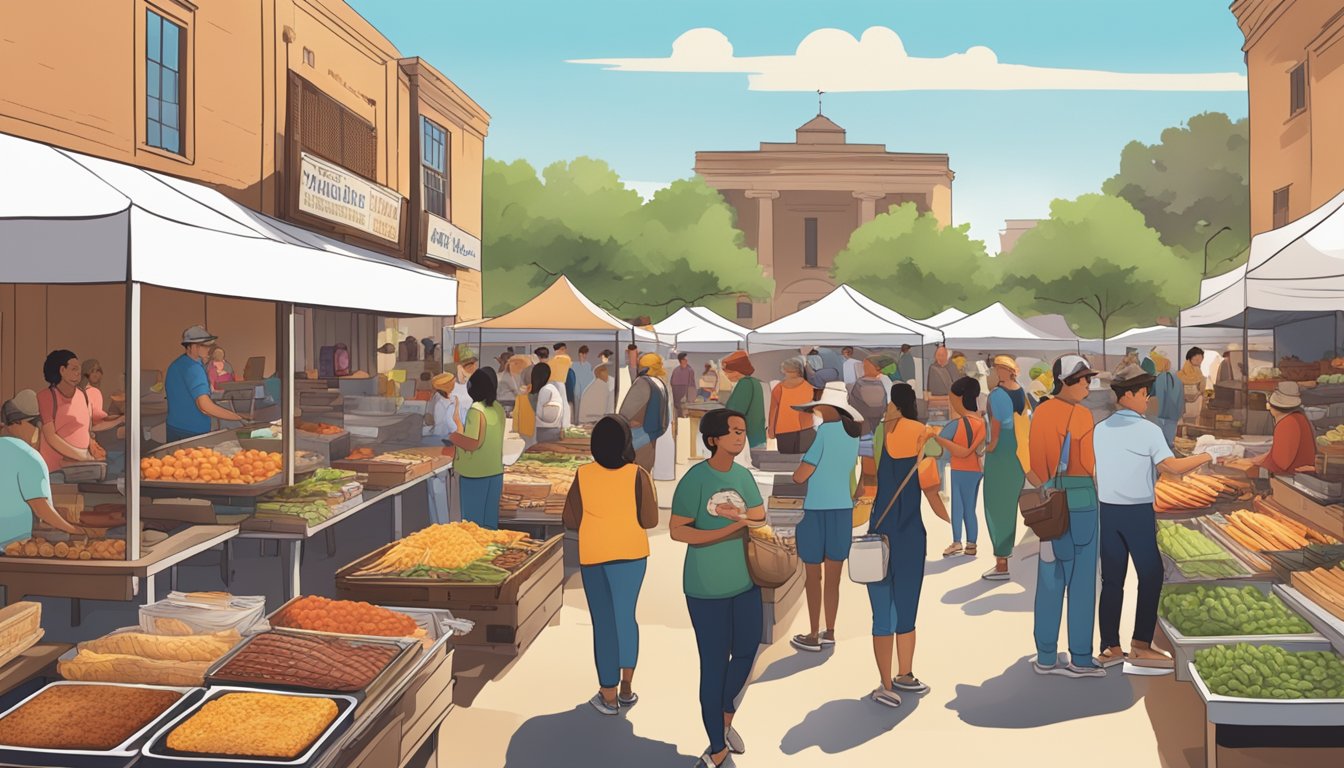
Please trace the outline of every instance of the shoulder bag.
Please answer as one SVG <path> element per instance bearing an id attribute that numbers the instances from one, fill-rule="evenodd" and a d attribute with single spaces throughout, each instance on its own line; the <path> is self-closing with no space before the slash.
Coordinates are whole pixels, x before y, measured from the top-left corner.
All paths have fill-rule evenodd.
<path id="1" fill-rule="evenodd" d="M 1069 530 L 1069 510 L 1066 491 L 1060 487 L 1060 478 L 1064 476 L 1067 466 L 1071 444 L 1071 434 L 1069 430 L 1073 411 L 1066 425 L 1066 433 L 1055 475 L 1039 488 L 1039 501 L 1034 505 L 1029 505 L 1030 495 L 1024 495 L 1019 502 L 1024 524 L 1031 528 L 1043 543 L 1057 539 Z"/>
<path id="2" fill-rule="evenodd" d="M 852 537 L 848 569 L 849 578 L 855 583 L 866 584 L 878 582 L 886 578 L 888 571 L 890 548 L 887 537 L 883 534 L 875 533 L 900 496 L 906 486 L 916 474 L 919 466 L 918 461 L 907 474 L 879 517 L 869 528 L 869 533 Z"/>

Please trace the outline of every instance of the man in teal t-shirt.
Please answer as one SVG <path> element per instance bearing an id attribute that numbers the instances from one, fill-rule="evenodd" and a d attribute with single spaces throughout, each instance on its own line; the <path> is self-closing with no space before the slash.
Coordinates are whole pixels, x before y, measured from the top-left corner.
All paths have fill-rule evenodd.
<path id="1" fill-rule="evenodd" d="M 22 541 L 32 537 L 33 517 L 37 516 L 50 525 L 67 533 L 82 534 L 83 530 L 65 521 L 52 506 L 49 473 L 45 462 L 32 445 L 38 433 L 38 408 L 36 394 L 31 390 L 24 390 L 0 407 L 0 525 L 0 547 L 15 541 Z"/>

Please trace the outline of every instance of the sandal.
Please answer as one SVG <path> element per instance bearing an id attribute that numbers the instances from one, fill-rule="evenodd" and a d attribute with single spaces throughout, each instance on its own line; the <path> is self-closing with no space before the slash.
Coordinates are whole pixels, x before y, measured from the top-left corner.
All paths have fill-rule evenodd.
<path id="1" fill-rule="evenodd" d="M 1112 648 L 1107 648 L 1097 655 L 1095 659 L 1097 665 L 1103 668 L 1109 668 L 1127 661 L 1127 654 L 1122 652 L 1118 654 L 1112 653 Z"/>
<path id="2" fill-rule="evenodd" d="M 955 541 L 945 549 L 942 554 L 943 557 L 949 557 L 959 555 L 963 553 L 963 547 L 961 543 Z"/>
<path id="3" fill-rule="evenodd" d="M 973 557 L 977 555 L 977 545 L 974 541 L 966 544 L 962 554 Z"/>

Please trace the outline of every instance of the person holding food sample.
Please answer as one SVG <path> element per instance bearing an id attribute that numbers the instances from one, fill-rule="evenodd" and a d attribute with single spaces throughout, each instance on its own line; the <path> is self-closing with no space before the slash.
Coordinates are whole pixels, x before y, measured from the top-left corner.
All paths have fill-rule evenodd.
<path id="1" fill-rule="evenodd" d="M 603 715 L 619 715 L 621 706 L 632 706 L 639 700 L 631 686 L 639 651 L 639 630 L 636 620 L 636 606 L 646 571 L 649 546 L 647 530 L 658 526 L 659 514 L 656 494 L 650 474 L 635 463 L 631 429 L 621 416 L 607 416 L 598 421 L 593 429 L 590 445 L 594 462 L 579 468 L 566 499 L 562 518 L 567 529 L 577 531 L 581 577 L 593 625 L 594 654 L 600 690 L 588 703 Z"/>
<path id="2" fill-rule="evenodd" d="M 762 590 L 753 581 L 748 570 L 744 542 L 747 527 L 764 525 L 765 513 L 761 493 L 750 471 L 734 461 L 748 443 L 746 415 L 726 408 L 707 412 L 700 423 L 701 440 L 712 456 L 690 468 L 676 486 L 669 527 L 671 539 L 688 545 L 683 572 L 683 587 L 699 653 L 700 668 L 699 703 L 709 745 L 697 764 L 701 768 L 717 768 L 727 761 L 730 753 L 743 754 L 746 746 L 733 725 L 738 699 L 750 678 L 763 630 Z"/>
<path id="3" fill-rule="evenodd" d="M 1111 384 L 1119 410 L 1095 426 L 1093 439 L 1100 517 L 1100 553 L 1101 587 L 1098 616 L 1102 650 L 1096 661 L 1103 668 L 1129 661 L 1139 667 L 1172 668 L 1172 657 L 1151 647 L 1164 578 L 1163 565 L 1156 541 L 1156 471 L 1183 475 L 1209 463 L 1213 458 L 1205 453 L 1176 459 L 1161 428 L 1144 418 L 1157 378 L 1132 363 L 1118 371 Z M 1119 641 L 1124 585 L 1129 560 L 1133 559 L 1138 578 L 1138 597 L 1130 651 L 1126 655 Z"/>
<path id="4" fill-rule="evenodd" d="M 40 420 L 37 395 L 31 390 L 22 390 L 12 399 L 0 405 L 0 547 L 31 538 L 34 517 L 65 533 L 82 534 L 84 530 L 69 523 L 54 509 L 47 462 L 33 446 L 38 441 Z"/>

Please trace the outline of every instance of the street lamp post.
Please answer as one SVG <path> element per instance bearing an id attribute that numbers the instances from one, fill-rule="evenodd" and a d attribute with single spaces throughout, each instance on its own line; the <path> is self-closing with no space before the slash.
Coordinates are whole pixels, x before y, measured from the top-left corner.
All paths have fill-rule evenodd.
<path id="1" fill-rule="evenodd" d="M 1232 230 L 1227 226 L 1223 226 L 1206 240 L 1204 247 L 1204 262 L 1203 277 L 1207 280 L 1209 267 L 1208 261 L 1209 255 L 1209 246 L 1216 237 L 1224 232 Z"/>

